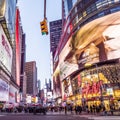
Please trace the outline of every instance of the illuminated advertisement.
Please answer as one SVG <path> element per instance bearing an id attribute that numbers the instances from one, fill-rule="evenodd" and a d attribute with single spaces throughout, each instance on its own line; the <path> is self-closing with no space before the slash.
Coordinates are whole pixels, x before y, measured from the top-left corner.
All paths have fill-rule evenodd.
<path id="1" fill-rule="evenodd" d="M 6 82 L 1 79 L 0 80 L 0 101 L 8 101 L 9 99 L 9 85 L 6 83 L 8 82 Z"/>
<path id="2" fill-rule="evenodd" d="M 6 5 L 6 0 L 0 0 L 0 20 L 3 16 L 4 18 Z"/>
<path id="3" fill-rule="evenodd" d="M 65 101 L 66 99 L 66 98 L 72 95 L 73 95 L 72 89 L 71 82 L 69 78 L 66 79 L 62 82 L 63 86 L 62 84 L 63 89 L 62 94 L 63 92 L 62 96 L 63 95 L 62 97 Z"/>
<path id="4" fill-rule="evenodd" d="M 14 103 L 16 102 L 16 95 L 14 95 L 18 92 L 16 88 L 11 85 L 10 84 L 9 93 L 9 102 Z"/>
<path id="5" fill-rule="evenodd" d="M 19 26 L 20 22 L 19 24 L 20 20 L 20 14 L 18 8 L 16 11 L 16 23 L 15 27 L 16 33 L 15 35 L 16 39 L 16 79 L 18 86 L 20 83 L 20 24 Z"/>
<path id="6" fill-rule="evenodd" d="M 32 97 L 29 95 L 27 95 L 26 99 L 26 103 L 32 103 Z"/>
<path id="7" fill-rule="evenodd" d="M 54 78 L 53 76 L 53 81 L 54 89 L 54 93 L 55 97 L 57 97 L 61 96 L 61 86 L 59 74 L 57 74 Z"/>
<path id="8" fill-rule="evenodd" d="M 97 19 L 91 22 L 90 22 L 82 27 L 81 27 L 79 31 L 72 36 L 72 40 L 71 41 L 70 46 L 72 46 L 72 50 L 69 52 L 74 51 L 74 54 L 71 59 L 75 56 L 78 61 L 79 65 L 84 65 L 87 63 L 91 63 L 91 64 L 104 61 L 104 60 L 108 60 L 120 58 L 120 33 L 119 35 L 120 27 L 120 12 L 116 12 L 116 13 L 111 14 Z"/>
<path id="9" fill-rule="evenodd" d="M 75 58 L 74 60 L 74 56 L 70 61 L 66 61 L 65 59 L 68 54 L 71 50 L 70 41 L 72 40 L 70 39 L 65 46 L 61 52 L 59 58 L 60 56 L 59 61 L 59 63 L 60 67 L 59 65 L 60 71 L 60 80 L 62 80 L 72 73 L 73 72 L 77 70 L 78 70 L 78 63 L 77 65 Z"/>
<path id="10" fill-rule="evenodd" d="M 8 72 L 11 72 L 12 58 L 12 49 L 9 42 L 8 41 L 8 40 L 5 34 L 1 25 L 0 26 L 0 60 L 5 67 L 10 71 Z"/>

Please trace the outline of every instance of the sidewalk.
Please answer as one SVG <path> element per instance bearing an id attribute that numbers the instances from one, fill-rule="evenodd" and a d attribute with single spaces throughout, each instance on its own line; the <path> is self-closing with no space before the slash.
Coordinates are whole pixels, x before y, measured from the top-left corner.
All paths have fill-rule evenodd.
<path id="1" fill-rule="evenodd" d="M 72 113 L 69 111 L 68 110 L 66 115 L 65 112 L 64 111 L 60 112 L 53 112 L 49 111 L 49 113 L 48 111 L 46 115 L 50 116 L 48 115 L 52 116 L 51 115 L 55 116 L 53 115 L 58 116 L 62 116 L 60 115 L 64 116 L 63 115 L 67 116 L 67 115 L 73 117 L 77 119 L 78 117 L 82 118 L 80 117 L 85 118 L 86 118 L 90 120 L 92 119 L 93 120 L 120 120 L 120 115 L 119 117 L 118 113 L 115 113 L 115 115 L 111 116 L 109 112 L 109 114 L 105 116 L 105 115 L 102 114 L 104 113 L 96 114 L 89 114 L 85 112 L 80 113 L 82 114 L 77 114 L 76 116 L 75 112 Z M 33 115 L 33 113 L 26 113 L 22 112 L 20 113 L 0 113 L 0 116 L 11 115 L 9 114 L 16 115 Z"/>
<path id="2" fill-rule="evenodd" d="M 85 118 L 97 120 L 120 120 L 120 116 L 85 116 Z M 83 117 L 83 116 L 82 115 L 82 117 Z"/>
<path id="3" fill-rule="evenodd" d="M 67 112 L 67 114 L 64 113 L 66 112 L 63 111 L 61 112 L 47 112 L 47 115 L 70 115 L 74 117 L 77 117 L 78 119 L 78 116 L 83 118 L 83 117 L 88 119 L 91 120 L 91 119 L 94 120 L 120 120 L 120 116 L 117 116 L 119 115 L 115 113 L 115 115 L 111 116 L 109 112 L 109 114 L 105 116 L 105 115 L 102 114 L 104 113 L 96 114 L 89 114 L 85 112 L 80 113 L 82 114 L 78 114 L 76 115 L 74 111 L 71 115 L 71 113 L 72 112 Z"/>

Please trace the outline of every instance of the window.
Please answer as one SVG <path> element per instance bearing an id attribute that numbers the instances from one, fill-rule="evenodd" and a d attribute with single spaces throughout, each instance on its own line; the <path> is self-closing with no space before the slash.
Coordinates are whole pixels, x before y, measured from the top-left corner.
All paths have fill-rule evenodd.
<path id="1" fill-rule="evenodd" d="M 110 9 L 111 14 L 112 13 L 118 11 L 120 11 L 120 6 Z"/>

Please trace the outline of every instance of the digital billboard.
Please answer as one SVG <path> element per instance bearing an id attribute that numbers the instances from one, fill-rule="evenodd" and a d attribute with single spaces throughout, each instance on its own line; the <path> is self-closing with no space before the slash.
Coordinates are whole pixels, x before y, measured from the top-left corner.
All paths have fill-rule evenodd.
<path id="1" fill-rule="evenodd" d="M 12 60 L 12 55 L 13 55 L 12 51 L 12 47 L 10 45 L 10 43 L 9 43 L 7 38 L 5 34 L 1 25 L 0 26 L 0 61 L 2 62 L 3 66 L 4 66 L 9 70 L 7 71 L 11 72 Z"/>
<path id="2" fill-rule="evenodd" d="M 2 19 L 4 17 L 6 8 L 6 0 L 0 0 L 0 19 Z"/>
<path id="3" fill-rule="evenodd" d="M 60 80 L 63 80 L 64 79 L 72 73 L 77 70 L 78 70 L 78 63 L 77 65 L 75 58 L 74 60 L 74 56 L 71 61 L 66 61 L 66 58 L 69 53 L 71 50 L 71 48 L 70 43 L 72 39 L 70 38 L 61 52 L 59 56 L 59 62 L 60 76 Z"/>
<path id="4" fill-rule="evenodd" d="M 71 47 L 72 45 L 72 50 L 70 51 L 74 51 L 74 54 L 71 59 L 75 56 L 78 61 L 79 65 L 84 65 L 88 63 L 94 64 L 95 63 L 104 61 L 114 59 L 120 58 L 120 32 L 119 34 L 120 28 L 120 12 L 116 12 L 116 13 L 111 14 L 97 19 L 93 21 L 88 23 L 81 28 L 80 29 L 80 30 L 73 35 L 72 38 L 70 45 Z"/>

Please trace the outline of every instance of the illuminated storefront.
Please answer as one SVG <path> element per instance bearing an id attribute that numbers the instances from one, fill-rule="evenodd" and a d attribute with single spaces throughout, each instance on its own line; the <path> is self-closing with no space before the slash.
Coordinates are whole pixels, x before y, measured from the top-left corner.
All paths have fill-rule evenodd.
<path id="1" fill-rule="evenodd" d="M 74 98 L 68 96 L 66 99 L 72 99 L 77 104 L 86 105 L 87 103 L 89 107 L 90 104 L 97 104 L 105 103 L 106 106 L 112 103 L 118 106 L 120 98 L 119 96 L 120 88 L 120 74 L 119 76 L 120 68 L 119 60 L 120 56 L 120 35 L 118 31 L 120 31 L 120 12 L 115 12 L 117 13 L 110 14 L 90 22 L 82 27 L 77 33 L 73 35 L 71 41 L 69 42 L 69 46 L 71 46 L 71 50 L 70 51 L 66 56 L 64 62 L 68 62 L 73 65 L 76 61 L 72 59 L 76 59 L 77 62 L 76 62 L 79 66 L 79 70 L 77 70 L 76 75 L 73 75 L 75 71 L 72 71 L 70 75 L 66 75 L 70 77 L 72 85 L 72 90 Z M 87 67 L 87 64 L 91 66 Z"/>
<path id="2" fill-rule="evenodd" d="M 83 105 L 97 104 L 105 103 L 106 106 L 113 103 L 117 106 L 120 100 L 120 72 L 120 33 L 119 35 L 120 27 L 120 1 L 112 0 L 107 1 L 101 0 L 93 0 L 89 1 L 89 0 L 72 1 L 62 0 L 63 10 L 62 8 L 63 14 L 63 33 L 56 53 L 58 54 L 59 58 L 59 63 L 58 63 L 60 74 L 60 78 L 62 89 L 62 101 L 68 103 L 68 104 L 72 102 L 76 105 L 76 104 Z"/>
<path id="3" fill-rule="evenodd" d="M 99 65 L 96 69 L 96 67 L 84 69 L 82 70 L 73 77 L 72 82 L 73 93 L 75 97 L 75 100 L 76 104 L 84 105 L 88 104 L 88 106 L 95 104 L 99 105 L 102 101 L 105 105 L 113 104 L 112 103 L 116 104 L 116 107 L 119 103 L 120 97 L 120 83 L 119 78 L 120 64 L 118 63 L 114 63 L 112 64 L 108 63 L 103 65 Z M 117 77 L 116 75 L 117 73 Z"/>

